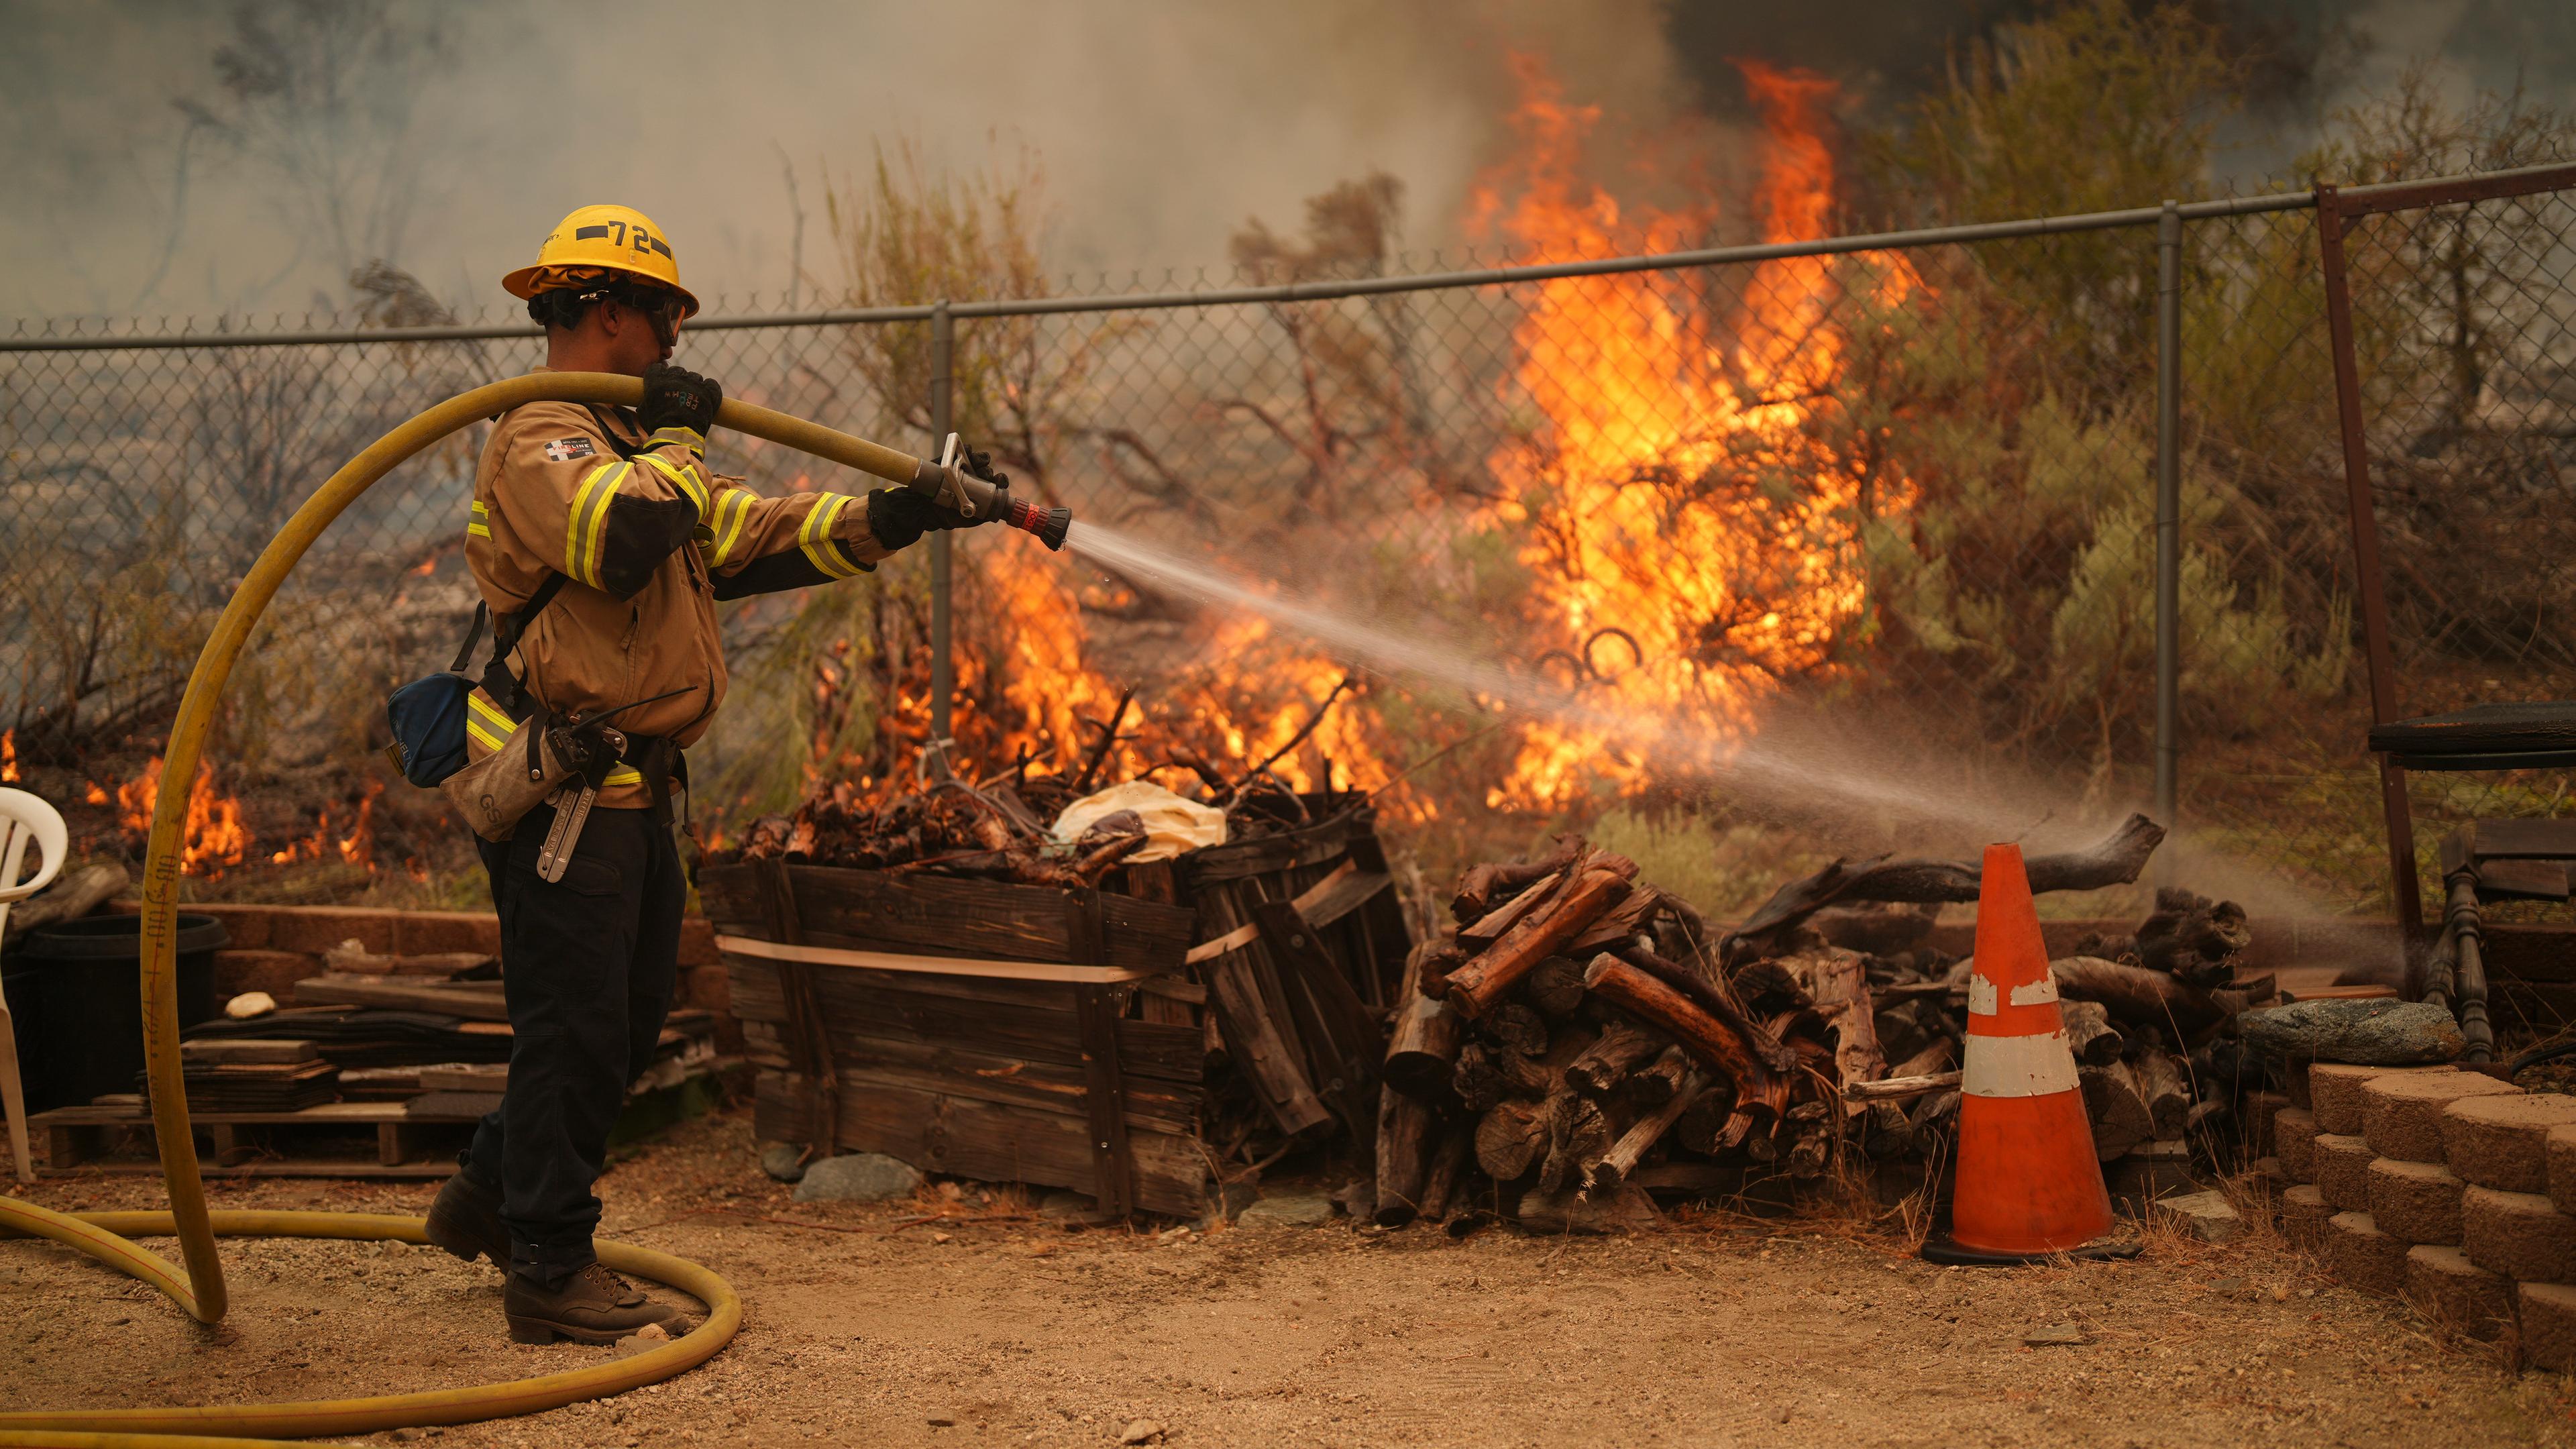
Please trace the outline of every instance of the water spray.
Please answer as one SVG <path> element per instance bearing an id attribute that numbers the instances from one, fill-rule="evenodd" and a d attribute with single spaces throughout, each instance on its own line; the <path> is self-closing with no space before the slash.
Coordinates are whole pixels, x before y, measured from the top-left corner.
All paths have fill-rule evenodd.
<path id="1" fill-rule="evenodd" d="M 906 486 L 971 520 L 993 519 L 1037 537 L 1051 550 L 1062 551 L 1072 522 L 1072 511 L 1065 506 L 1045 507 L 1012 497 L 1006 484 L 992 482 L 967 471 L 959 461 L 960 437 L 951 431 L 938 460 L 918 459 L 917 469 Z"/>

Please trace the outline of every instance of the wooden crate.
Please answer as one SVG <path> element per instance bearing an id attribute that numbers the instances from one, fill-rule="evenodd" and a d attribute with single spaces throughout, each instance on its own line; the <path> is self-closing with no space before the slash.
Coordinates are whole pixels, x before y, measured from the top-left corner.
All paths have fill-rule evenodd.
<path id="1" fill-rule="evenodd" d="M 929 1171 L 1060 1186 L 1091 1193 L 1104 1210 L 1194 1214 L 1204 1207 L 1207 1164 L 1197 1140 L 1204 1039 L 1198 1026 L 1134 1018 L 1142 980 L 1182 969 L 1193 923 L 1187 909 L 1118 895 L 768 861 L 702 867 L 698 892 L 717 931 L 748 1053 L 759 1067 L 755 1120 L 761 1137 L 888 1153 Z"/>
<path id="2" fill-rule="evenodd" d="M 1199 944 L 1190 955 L 1203 977 L 1225 1048 L 1281 1131 L 1295 1136 L 1339 1121 L 1364 1154 L 1374 1140 L 1385 1021 L 1398 1001 L 1410 937 L 1367 803 L 1308 795 L 1309 807 L 1323 817 L 1304 828 L 1196 851 L 1175 862 L 1180 895 L 1195 904 Z"/>

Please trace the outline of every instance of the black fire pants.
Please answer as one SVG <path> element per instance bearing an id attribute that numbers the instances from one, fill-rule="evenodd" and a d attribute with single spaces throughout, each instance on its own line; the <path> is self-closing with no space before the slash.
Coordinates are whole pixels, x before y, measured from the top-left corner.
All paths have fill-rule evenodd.
<path id="1" fill-rule="evenodd" d="M 522 820 L 508 843 L 479 842 L 499 917 L 503 979 L 513 1041 L 503 1106 L 480 1122 L 461 1163 L 474 1180 L 499 1189 L 512 1243 L 512 1270 L 551 1289 L 595 1259 L 591 1241 L 602 1207 L 592 1191 L 629 1084 L 648 1064 L 676 992 L 678 945 L 687 887 L 672 830 L 646 809 L 593 809 L 560 881 L 542 881 L 535 865 L 555 812 L 542 804 Z"/>

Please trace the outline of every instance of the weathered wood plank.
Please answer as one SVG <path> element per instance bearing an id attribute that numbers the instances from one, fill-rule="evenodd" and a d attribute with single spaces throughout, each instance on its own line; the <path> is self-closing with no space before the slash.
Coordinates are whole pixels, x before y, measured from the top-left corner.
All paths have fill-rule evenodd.
<path id="1" fill-rule="evenodd" d="M 1079 1067 L 1082 1062 L 1078 1021 L 1060 985 L 1005 983 L 1022 993 L 1015 999 L 1001 999 L 992 991 L 969 995 L 915 988 L 916 980 L 947 984 L 950 980 L 822 966 L 811 968 L 825 1035 L 833 1041 L 858 1036 L 964 1048 Z M 1120 1068 L 1124 1073 L 1186 1084 L 1199 1082 L 1203 1069 L 1203 1040 L 1196 1027 L 1124 1019 L 1116 1023 Z M 784 1025 L 787 1013 L 773 964 L 735 955 L 727 960 L 735 1013 L 742 1020 Z"/>
<path id="2" fill-rule="evenodd" d="M 1082 1115 L 1034 1111 L 939 1094 L 843 1082 L 840 1094 L 840 1145 L 846 1149 L 883 1152 L 925 1170 L 993 1181 L 1022 1181 L 1091 1193 L 1097 1190 L 1090 1139 Z M 1136 1207 L 1186 1217 L 1205 1209 L 1206 1164 L 1194 1138 L 1142 1130 L 1130 1134 Z M 756 1086 L 755 1128 L 764 1138 L 801 1142 L 810 1132 L 804 1087 L 784 1073 L 762 1072 Z"/>

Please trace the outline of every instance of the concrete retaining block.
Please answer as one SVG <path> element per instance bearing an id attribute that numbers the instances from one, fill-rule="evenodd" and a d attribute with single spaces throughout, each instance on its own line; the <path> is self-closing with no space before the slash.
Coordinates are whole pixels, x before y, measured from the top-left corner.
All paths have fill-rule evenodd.
<path id="1" fill-rule="evenodd" d="M 2346 1286 L 2381 1296 L 2398 1296 L 2405 1287 L 2405 1258 L 2410 1246 L 2380 1230 L 2370 1213 L 2349 1211 L 2336 1214 L 2328 1220 L 2323 1255 L 2330 1270 Z"/>
<path id="2" fill-rule="evenodd" d="M 2447 1161 L 2452 1171 L 2473 1185 L 2514 1193 L 2544 1193 L 2548 1187 L 2546 1138 L 2555 1127 L 2576 1124 L 2576 1098 L 2560 1094 L 2515 1094 L 2460 1099 L 2445 1109 L 2442 1121 Z"/>
<path id="3" fill-rule="evenodd" d="M 2372 1161 L 2366 1173 L 2369 1211 L 2382 1230 L 2409 1244 L 2455 1246 L 2461 1241 L 2461 1203 L 2465 1184 L 2441 1165 L 2383 1158 Z"/>
<path id="4" fill-rule="evenodd" d="M 2557 1283 L 2576 1277 L 2576 1218 L 2558 1211 L 2547 1196 L 2469 1186 L 2462 1197 L 2462 1248 L 2478 1266 L 2522 1282 Z"/>
<path id="5" fill-rule="evenodd" d="M 2514 1284 L 2503 1276 L 2476 1266 L 2460 1248 L 2427 1244 L 2409 1248 L 2405 1265 L 2406 1296 L 2431 1317 L 2479 1339 L 2495 1338 L 2514 1315 Z"/>
<path id="6" fill-rule="evenodd" d="M 2520 1094 L 2514 1085 L 2480 1073 L 2453 1072 L 2390 1074 L 2372 1078 L 2361 1086 L 2364 1117 L 2363 1136 L 2379 1157 L 2422 1163 L 2446 1162 L 2442 1113 L 2453 1102 L 2470 1097 Z"/>
<path id="7" fill-rule="evenodd" d="M 2364 1139 L 2357 1135 L 2319 1134 L 2314 1143 L 2315 1183 L 2327 1202 L 2338 1211 L 2364 1212 L 2368 1207 L 2367 1169 L 2375 1157 Z"/>

